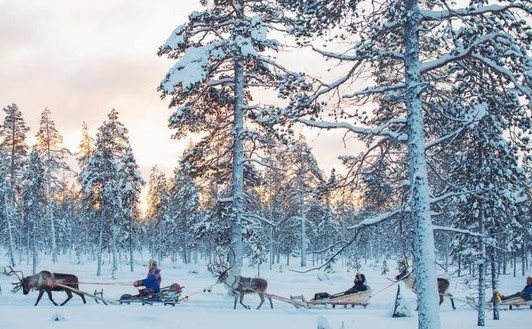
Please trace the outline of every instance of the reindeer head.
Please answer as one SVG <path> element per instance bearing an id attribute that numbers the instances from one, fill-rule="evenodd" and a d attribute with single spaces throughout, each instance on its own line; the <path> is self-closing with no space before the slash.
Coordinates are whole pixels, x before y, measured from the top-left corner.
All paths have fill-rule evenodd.
<path id="1" fill-rule="evenodd" d="M 224 258 L 217 250 L 216 252 L 216 261 L 213 265 L 213 263 L 209 263 L 207 267 L 209 271 L 210 272 L 217 277 L 217 283 L 222 283 L 226 282 L 230 272 L 234 265 L 234 262 L 229 264 L 225 261 L 224 262 Z M 233 254 L 234 257 L 234 252 L 231 248 L 231 251 Z"/>
<path id="2" fill-rule="evenodd" d="M 6 266 L 5 265 L 3 274 L 7 276 L 10 276 L 15 275 L 19 280 L 19 282 L 14 282 L 11 284 L 15 286 L 13 288 L 11 293 L 15 293 L 24 287 L 23 292 L 24 294 L 28 294 L 29 290 L 29 287 L 27 290 L 24 284 L 26 279 L 24 276 L 22 271 L 16 271 L 10 266 Z M 21 276 L 18 275 L 19 272 Z"/>
<path id="3" fill-rule="evenodd" d="M 406 256 L 403 258 L 398 260 L 397 263 L 397 268 L 400 272 L 395 278 L 396 281 L 402 280 L 410 276 L 411 273 L 410 268 L 407 257 Z"/>

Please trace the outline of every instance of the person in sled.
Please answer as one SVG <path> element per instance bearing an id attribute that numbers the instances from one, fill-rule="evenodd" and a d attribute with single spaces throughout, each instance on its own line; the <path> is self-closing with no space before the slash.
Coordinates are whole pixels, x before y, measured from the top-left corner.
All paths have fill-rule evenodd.
<path id="1" fill-rule="evenodd" d="M 157 262 L 154 260 L 150 260 L 148 264 L 149 268 L 147 276 L 145 279 L 135 281 L 133 285 L 136 287 L 144 286 L 145 288 L 139 290 L 139 296 L 150 295 L 157 294 L 160 290 L 161 276 L 160 272 L 162 271 L 157 267 Z"/>
<path id="2" fill-rule="evenodd" d="M 529 301 L 532 300 L 532 276 L 528 276 L 527 279 L 526 284 L 522 291 L 511 295 L 505 296 L 500 295 L 500 293 L 496 292 L 497 296 L 499 299 L 499 301 L 504 301 L 516 298 L 521 298 L 525 301 Z"/>
<path id="3" fill-rule="evenodd" d="M 337 293 L 333 295 L 331 295 L 325 292 L 317 293 L 314 296 L 314 300 L 318 300 L 322 299 L 331 298 L 347 295 L 368 290 L 368 288 L 365 284 L 365 275 L 358 272 L 355 276 L 354 281 L 354 285 L 349 289 L 343 292 Z"/>
<path id="4" fill-rule="evenodd" d="M 355 276 L 354 281 L 354 285 L 343 293 L 341 294 L 346 295 L 359 292 L 366 291 L 368 290 L 368 288 L 365 284 L 366 278 L 365 280 L 365 275 L 358 272 Z"/>

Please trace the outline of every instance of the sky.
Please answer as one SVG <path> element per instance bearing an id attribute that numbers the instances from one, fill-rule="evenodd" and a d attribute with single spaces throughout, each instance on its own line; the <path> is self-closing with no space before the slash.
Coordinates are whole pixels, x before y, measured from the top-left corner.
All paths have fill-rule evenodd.
<path id="1" fill-rule="evenodd" d="M 147 177 L 152 166 L 156 165 L 169 175 L 176 164 L 188 140 L 171 140 L 172 131 L 167 127 L 167 121 L 172 111 L 168 107 L 168 100 L 161 100 L 156 89 L 174 61 L 156 55 L 159 46 L 163 44 L 176 26 L 185 22 L 188 14 L 194 10 L 202 10 L 198 0 L 157 0 L 153 1 L 109 0 L 75 1 L 67 0 L 0 0 L 0 87 L 0 104 L 2 108 L 15 102 L 21 110 L 33 138 L 39 125 L 40 114 L 45 107 L 50 108 L 57 128 L 64 137 L 65 145 L 75 152 L 81 138 L 81 125 L 84 120 L 93 135 L 114 107 L 119 113 L 119 118 L 129 130 L 130 141 L 143 175 Z M 352 152 L 345 149 L 341 141 L 342 134 L 321 133 L 315 132 L 306 133 L 321 167 L 327 171 L 338 166 L 337 155 Z M 292 70 L 306 70 L 316 64 L 311 61 L 302 61 L 299 53 L 279 54 Z"/>

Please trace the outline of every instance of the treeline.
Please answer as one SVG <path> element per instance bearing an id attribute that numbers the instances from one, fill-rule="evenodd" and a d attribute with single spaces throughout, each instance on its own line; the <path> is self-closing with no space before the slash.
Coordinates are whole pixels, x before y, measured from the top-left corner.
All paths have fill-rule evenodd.
<path id="1" fill-rule="evenodd" d="M 2 127 L 1 160 L 2 180 L 1 243 L 12 265 L 24 260 L 31 262 L 35 272 L 41 257 L 48 257 L 56 261 L 59 254 L 68 254 L 72 261 L 96 260 L 98 276 L 102 273 L 102 262 L 109 260 L 114 271 L 125 262 L 133 272 L 134 254 L 147 252 L 155 259 L 189 263 L 197 261 L 198 257 L 210 258 L 217 254 L 216 248 L 230 246 L 230 226 L 233 221 L 231 191 L 232 172 L 222 151 L 210 154 L 198 149 L 202 143 L 189 145 L 170 178 L 156 167 L 152 169 L 146 187 L 129 143 L 128 130 L 120 121 L 116 110 L 112 110 L 93 138 L 83 123 L 78 150 L 72 153 L 62 146 L 62 137 L 56 128 L 49 109 L 43 111 L 35 145 L 26 145 L 28 131 L 19 108 L 13 104 L 4 108 L 5 115 Z M 298 266 L 321 266 L 341 248 L 346 248 L 339 259 L 351 267 L 358 268 L 366 258 L 383 259 L 408 254 L 412 246 L 411 220 L 406 212 L 398 212 L 387 221 L 373 227 L 360 227 L 360 223 L 396 207 L 405 201 L 403 156 L 389 154 L 386 159 L 373 156 L 343 157 L 343 176 L 334 170 L 326 175 L 320 168 L 303 136 L 287 143 L 272 143 L 268 149 L 257 150 L 246 144 L 246 154 L 262 161 L 246 162 L 244 173 L 245 210 L 242 222 L 245 258 L 252 264 L 272 267 L 276 264 L 296 265 L 289 263 L 294 256 L 299 256 Z M 530 199 L 523 194 L 520 199 L 511 198 L 507 191 L 500 192 L 511 200 L 492 202 L 496 207 L 511 206 L 510 213 L 502 212 L 498 221 L 488 221 L 484 226 L 489 233 L 488 247 L 499 273 L 524 272 L 528 266 L 530 227 L 527 214 L 530 209 Z M 477 222 L 466 220 L 469 193 L 456 193 L 433 219 L 443 230 L 436 235 L 436 245 L 442 266 L 447 268 L 453 263 L 463 273 L 474 274 L 475 266 L 477 237 L 467 234 L 476 231 Z M 140 212 L 140 194 L 143 187 L 148 189 L 146 214 Z M 69 168 L 67 160 L 73 156 L 77 159 L 77 168 Z M 232 141 L 219 139 L 218 151 Z M 524 184 L 521 191 L 530 192 Z M 487 205 L 483 211 L 491 211 Z M 461 227 L 466 234 L 457 231 Z M 216 148 L 214 141 L 209 147 Z"/>

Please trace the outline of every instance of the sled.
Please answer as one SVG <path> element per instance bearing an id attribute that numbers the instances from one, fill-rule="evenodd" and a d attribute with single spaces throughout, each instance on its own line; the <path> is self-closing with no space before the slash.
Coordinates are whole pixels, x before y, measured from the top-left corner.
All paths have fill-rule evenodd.
<path id="1" fill-rule="evenodd" d="M 514 297 L 516 298 L 505 299 L 507 300 L 503 300 L 497 305 L 502 306 L 508 306 L 510 310 L 514 307 L 527 306 L 529 306 L 531 310 L 532 308 L 532 300 L 528 300 L 528 301 L 521 297 Z"/>
<path id="2" fill-rule="evenodd" d="M 182 291 L 184 287 L 176 283 L 169 286 L 161 288 L 159 292 L 154 294 L 137 295 L 125 294 L 117 301 L 121 304 L 126 304 L 139 303 L 143 305 L 152 305 L 155 303 L 160 303 L 164 305 L 169 305 L 174 306 L 179 302 Z"/>
<path id="3" fill-rule="evenodd" d="M 369 303 L 371 296 L 372 291 L 368 286 L 368 290 L 361 292 L 352 293 L 348 294 L 343 293 L 339 293 L 322 298 L 307 300 L 302 296 L 289 296 L 295 306 L 296 302 L 300 304 L 304 304 L 308 308 L 313 308 L 321 306 L 331 305 L 334 309 L 337 305 L 346 308 L 350 306 L 354 308 L 357 305 L 363 306 L 365 309 Z"/>

